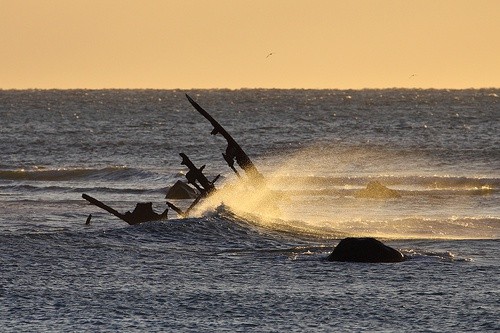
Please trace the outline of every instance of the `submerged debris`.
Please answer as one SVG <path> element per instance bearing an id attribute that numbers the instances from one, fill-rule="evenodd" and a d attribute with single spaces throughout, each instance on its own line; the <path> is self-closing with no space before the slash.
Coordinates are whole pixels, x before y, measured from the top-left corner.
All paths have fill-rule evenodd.
<path id="1" fill-rule="evenodd" d="M 191 184 L 199 191 L 199 195 L 198 195 L 193 203 L 189 206 L 187 210 L 183 212 L 180 208 L 169 202 L 166 202 L 167 205 L 180 215 L 184 217 L 188 216 L 189 212 L 197 205 L 200 200 L 208 196 L 213 193 L 216 189 L 214 184 L 220 176 L 219 174 L 213 181 L 209 181 L 203 173 L 204 165 L 200 168 L 197 168 L 192 162 L 184 153 L 180 153 L 182 160 L 181 164 L 185 165 L 189 168 L 189 172 L 186 175 L 189 184 Z"/>
<path id="2" fill-rule="evenodd" d="M 86 194 L 82 194 L 83 198 L 93 204 L 105 210 L 126 222 L 131 225 L 133 225 L 149 221 L 154 221 L 167 219 L 168 208 L 163 213 L 159 214 L 153 211 L 151 202 L 143 203 L 137 203 L 135 208 L 132 213 L 128 211 L 124 214 L 121 213 L 100 201 Z M 91 215 L 90 215 L 86 222 L 90 222 Z"/>
<path id="3" fill-rule="evenodd" d="M 195 199 L 200 193 L 181 180 L 178 180 L 168 191 L 166 194 L 165 198 L 168 199 Z"/>

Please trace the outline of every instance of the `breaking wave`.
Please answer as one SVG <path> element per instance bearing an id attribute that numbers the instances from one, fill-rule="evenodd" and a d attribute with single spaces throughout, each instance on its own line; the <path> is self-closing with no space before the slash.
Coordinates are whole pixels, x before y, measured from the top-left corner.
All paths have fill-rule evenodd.
<path id="1" fill-rule="evenodd" d="M 265 232 L 278 235 L 285 235 L 311 241 L 323 241 L 331 239 L 341 239 L 347 237 L 375 237 L 388 240 L 435 239 L 456 239 L 500 239 L 500 219 L 491 216 L 471 217 L 430 218 L 422 217 L 409 217 L 377 220 L 364 218 L 341 221 L 336 219 L 321 222 L 313 221 L 274 219 L 265 219 L 257 215 L 248 214 L 244 216 L 239 216 L 227 210 L 220 215 L 229 219 L 245 223 Z"/>
<path id="2" fill-rule="evenodd" d="M 311 229 L 307 231 L 285 224 L 268 226 L 263 226 L 254 220 L 238 217 L 221 206 L 217 211 L 201 218 L 174 219 L 160 222 L 149 222 L 138 225 L 117 227 L 103 229 L 95 226 L 91 229 L 86 228 L 82 229 L 55 227 L 42 229 L 38 228 L 22 228 L 13 233 L 2 233 L 0 237 L 3 241 L 11 244 L 20 243 L 27 247 L 50 243 L 70 247 L 84 248 L 87 253 L 104 249 L 107 251 L 120 253 L 124 251 L 140 254 L 145 252 L 162 254 L 167 251 L 175 251 L 180 254 L 202 257 L 221 256 L 230 257 L 239 256 L 276 258 L 283 257 L 293 260 L 316 260 L 326 258 L 341 238 L 360 235 L 356 232 L 341 232 L 333 228 Z M 467 258 L 458 257 L 450 251 L 439 250 L 431 251 L 419 248 L 418 237 L 412 238 L 406 237 L 404 245 L 400 247 L 402 238 L 381 237 L 370 234 L 386 241 L 391 242 L 411 260 L 453 261 L 467 261 Z M 441 222 L 420 220 L 422 227 Z M 491 224 L 496 224 L 497 230 L 500 225 L 500 219 L 492 219 Z M 49 252 L 51 247 L 42 246 Z M 444 221 L 443 223 L 450 224 L 454 221 Z M 436 237 L 437 240 L 450 237 Z M 468 224 L 481 221 L 468 221 Z M 413 244 L 406 242 L 413 240 Z M 404 223 L 412 221 L 400 221 Z"/>

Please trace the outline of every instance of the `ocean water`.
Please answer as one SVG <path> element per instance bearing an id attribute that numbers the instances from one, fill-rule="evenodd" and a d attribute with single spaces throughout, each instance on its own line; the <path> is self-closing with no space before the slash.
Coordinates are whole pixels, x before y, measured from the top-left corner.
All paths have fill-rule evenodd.
<path id="1" fill-rule="evenodd" d="M 116 332 L 263 332 L 404 331 L 440 332 L 500 331 L 500 98 L 500 90 L 249 90 L 32 90 L 0 91 L 0 326 L 2 332 Z M 137 202 L 151 202 L 158 213 L 165 209 L 165 192 L 178 180 L 183 180 L 186 170 L 178 153 L 183 152 L 212 179 L 219 175 L 217 194 L 201 203 L 189 218 L 181 218 L 169 210 L 169 220 L 131 226 L 81 198 L 84 192 L 123 212 L 133 209 Z M 266 178 L 266 188 L 247 189 L 224 162 L 221 154 L 227 146 L 223 137 L 210 135 L 211 125 L 186 101 L 187 92 L 231 133 Z M 335 263 L 324 260 L 341 239 L 348 236 L 374 236 L 407 255 L 406 262 L 392 264 Z M 401 193 L 401 198 L 385 199 L 359 198 L 356 194 L 373 180 Z M 176 200 L 178 207 L 188 207 L 190 200 Z M 88 214 L 93 215 L 91 225 L 84 225 Z"/>

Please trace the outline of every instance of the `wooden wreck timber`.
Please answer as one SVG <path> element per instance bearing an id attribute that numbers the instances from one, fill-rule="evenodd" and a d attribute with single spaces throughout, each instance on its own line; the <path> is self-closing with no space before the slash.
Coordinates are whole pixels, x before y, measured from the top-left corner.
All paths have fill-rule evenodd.
<path id="1" fill-rule="evenodd" d="M 225 152 L 221 154 L 228 165 L 236 174 L 240 179 L 241 176 L 235 166 L 235 161 L 248 177 L 249 180 L 255 184 L 261 185 L 264 179 L 262 175 L 255 166 L 251 160 L 241 147 L 227 131 L 205 110 L 188 95 L 186 94 L 188 100 L 196 110 L 208 120 L 213 125 L 212 135 L 221 134 L 226 140 L 228 145 Z M 215 181 L 219 178 L 219 174 L 211 183 L 203 174 L 204 165 L 200 168 L 195 167 L 191 160 L 183 153 L 180 153 L 182 160 L 182 164 L 188 167 L 189 171 L 186 175 L 189 184 L 193 185 L 200 193 L 200 194 L 185 212 L 170 202 L 167 202 L 167 205 L 181 216 L 184 217 L 188 216 L 190 211 L 204 198 L 213 193 L 216 189 L 214 185 Z"/>
<path id="2" fill-rule="evenodd" d="M 205 168 L 205 165 L 199 168 L 196 167 L 188 157 L 183 153 L 178 154 L 182 157 L 181 165 L 186 165 L 189 169 L 188 173 L 184 176 L 187 178 L 189 184 L 193 185 L 200 193 L 191 205 L 184 212 L 179 208 L 173 204 L 167 201 L 166 204 L 173 210 L 178 214 L 183 217 L 188 216 L 189 212 L 198 204 L 200 200 L 208 196 L 216 191 L 214 184 L 220 176 L 219 174 L 213 181 L 209 181 L 203 173 L 203 169 Z"/>
<path id="3" fill-rule="evenodd" d="M 172 199 L 176 200 L 189 199 L 196 199 L 200 193 L 195 189 L 191 187 L 186 183 L 180 180 L 177 180 L 177 181 L 174 185 L 170 187 L 165 196 L 165 199 Z"/>
<path id="4" fill-rule="evenodd" d="M 190 97 L 186 94 L 187 98 L 197 111 L 205 117 L 214 127 L 211 134 L 222 134 L 228 143 L 225 153 L 222 154 L 224 159 L 235 173 L 240 176 L 234 165 L 234 160 L 242 168 L 251 180 L 262 182 L 263 177 L 247 155 L 240 146 L 224 128 L 209 114 Z M 189 184 L 195 187 L 199 194 L 191 205 L 184 211 L 169 202 L 165 202 L 169 207 L 182 217 L 187 217 L 190 211 L 204 198 L 213 193 L 216 189 L 214 185 L 220 175 L 210 182 L 203 173 L 204 165 L 198 169 L 184 153 L 180 153 L 182 160 L 181 164 L 185 165 L 190 169 L 186 176 Z M 137 203 L 134 211 L 123 214 L 100 201 L 86 194 L 82 194 L 83 198 L 93 204 L 105 210 L 131 225 L 151 221 L 167 219 L 168 208 L 163 213 L 158 214 L 153 211 L 151 202 L 147 203 Z M 90 224 L 90 216 L 87 220 L 87 224 Z"/>
<path id="5" fill-rule="evenodd" d="M 228 144 L 226 152 L 222 154 L 224 159 L 232 170 L 239 176 L 240 176 L 234 165 L 234 160 L 240 166 L 251 180 L 261 182 L 264 178 L 241 147 L 227 131 L 205 110 L 188 95 L 186 93 L 186 97 L 196 110 L 201 114 L 212 124 L 213 128 L 211 132 L 212 135 L 221 134 L 226 140 Z"/>
<path id="6" fill-rule="evenodd" d="M 188 173 L 185 176 L 190 184 L 197 188 L 201 195 L 205 196 L 211 193 L 215 190 L 214 182 L 221 176 L 219 174 L 211 183 L 206 177 L 203 173 L 203 171 L 206 165 L 201 166 L 203 167 L 198 168 L 194 165 L 190 159 L 183 153 L 178 154 L 182 157 L 181 165 L 186 165 L 189 169 Z"/>
<path id="7" fill-rule="evenodd" d="M 86 194 L 82 194 L 83 198 L 92 204 L 97 206 L 107 211 L 112 214 L 131 225 L 133 225 L 149 221 L 155 221 L 167 219 L 168 208 L 163 213 L 159 214 L 153 211 L 151 202 L 143 203 L 137 203 L 135 209 L 131 212 L 128 211 L 124 214 L 121 213 L 100 201 Z M 91 214 L 87 220 L 87 224 L 90 223 Z"/>

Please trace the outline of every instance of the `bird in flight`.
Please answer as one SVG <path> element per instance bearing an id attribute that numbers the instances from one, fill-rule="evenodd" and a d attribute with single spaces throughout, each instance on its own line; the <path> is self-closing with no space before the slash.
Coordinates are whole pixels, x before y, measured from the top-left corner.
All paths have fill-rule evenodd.
<path id="1" fill-rule="evenodd" d="M 275 53 L 271 52 L 265 57 L 267 58 L 273 55 Z"/>
<path id="2" fill-rule="evenodd" d="M 417 75 L 418 74 L 412 74 L 409 76 L 409 80 L 410 79 Z"/>

